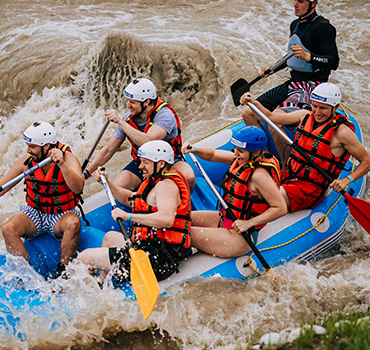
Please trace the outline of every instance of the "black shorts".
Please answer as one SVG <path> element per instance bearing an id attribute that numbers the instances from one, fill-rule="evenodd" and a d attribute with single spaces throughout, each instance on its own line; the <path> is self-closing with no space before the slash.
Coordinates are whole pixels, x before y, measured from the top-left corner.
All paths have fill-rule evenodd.
<path id="1" fill-rule="evenodd" d="M 164 280 L 178 270 L 178 265 L 180 260 L 191 253 L 191 249 L 186 249 L 176 245 L 172 245 L 165 242 L 161 242 L 158 240 L 154 240 L 150 241 L 142 241 L 134 244 L 135 248 L 145 251 L 147 253 L 153 269 L 158 281 Z M 130 270 L 131 260 L 128 247 L 116 247 L 114 248 L 109 248 L 109 257 L 112 268 L 113 276 L 119 284 L 130 280 Z"/>
<path id="2" fill-rule="evenodd" d="M 292 80 L 288 80 L 282 84 L 275 87 L 269 90 L 257 98 L 257 102 L 258 101 L 266 108 L 271 111 L 275 109 L 283 102 L 288 98 L 288 92 L 289 92 L 288 88 Z"/>

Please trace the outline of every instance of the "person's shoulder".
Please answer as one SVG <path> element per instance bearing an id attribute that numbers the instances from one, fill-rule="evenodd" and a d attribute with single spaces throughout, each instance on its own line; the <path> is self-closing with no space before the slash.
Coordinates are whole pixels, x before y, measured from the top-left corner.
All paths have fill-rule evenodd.
<path id="1" fill-rule="evenodd" d="M 172 110 L 170 109 L 172 108 L 173 110 L 173 107 L 171 107 L 171 108 L 167 107 L 171 105 L 163 105 L 165 106 L 161 107 L 159 111 L 157 112 L 156 117 L 159 116 L 157 117 L 168 116 L 173 116 L 174 118 L 174 114 Z"/>
<path id="2" fill-rule="evenodd" d="M 166 191 L 168 195 L 168 191 L 175 191 L 179 192 L 179 189 L 175 181 L 170 177 L 163 177 L 161 181 L 157 182 L 156 186 L 155 184 L 155 189 L 158 195 L 159 194 L 164 194 Z"/>
<path id="3" fill-rule="evenodd" d="M 323 27 L 327 28 L 325 29 L 332 28 L 330 29 L 335 29 L 335 28 L 330 21 L 321 15 L 317 15 L 317 16 L 313 21 L 313 29 L 317 29 L 318 28 L 322 30 Z"/>

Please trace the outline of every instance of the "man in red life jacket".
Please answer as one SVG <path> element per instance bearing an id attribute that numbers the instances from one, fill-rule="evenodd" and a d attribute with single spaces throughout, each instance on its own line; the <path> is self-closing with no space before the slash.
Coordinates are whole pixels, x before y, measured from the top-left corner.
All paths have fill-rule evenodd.
<path id="1" fill-rule="evenodd" d="M 290 212 L 313 207 L 320 203 L 324 198 L 326 189 L 329 187 L 338 192 L 345 189 L 349 184 L 365 175 L 370 169 L 370 157 L 354 132 L 354 126 L 347 117 L 336 113 L 341 101 L 341 93 L 338 87 L 331 83 L 323 83 L 315 88 L 311 94 L 312 112 L 307 110 L 300 110 L 290 113 L 285 113 L 284 111 L 276 110 L 268 116 L 274 123 L 280 126 L 299 123 L 295 138 L 295 142 L 334 180 L 331 184 L 301 156 L 296 150 L 292 149 L 287 162 L 287 170 L 281 173 L 282 181 L 281 191 L 287 203 Z M 337 178 L 344 167 L 351 154 L 360 163 L 350 175 L 342 179 Z M 246 94 L 243 101 L 255 104 L 261 111 L 266 112 L 263 108 L 250 94 Z"/>
<path id="2" fill-rule="evenodd" d="M 119 217 L 126 221 L 132 221 L 131 234 L 131 239 L 135 247 L 145 251 L 149 256 L 155 275 L 159 281 L 168 277 L 177 270 L 179 261 L 191 252 L 190 230 L 191 226 L 190 214 L 191 210 L 191 203 L 189 187 L 183 175 L 178 170 L 169 170 L 174 161 L 174 153 L 170 144 L 162 140 L 145 142 L 138 150 L 140 161 L 139 167 L 143 173 L 144 180 L 136 193 L 121 187 L 109 180 L 106 173 L 98 169 L 95 177 L 100 183 L 100 174 L 104 174 L 113 195 L 120 203 L 132 207 L 132 214 L 117 208 L 112 211 L 113 219 Z M 99 269 L 101 282 L 107 273 L 114 267 L 113 275 L 119 283 L 130 279 L 129 275 L 131 259 L 123 236 L 121 232 L 111 231 L 105 235 L 101 248 L 93 248 L 82 251 L 76 258 L 84 263 L 91 269 Z"/>
<path id="3" fill-rule="evenodd" d="M 125 95 L 128 99 L 127 106 L 129 110 L 121 119 L 114 109 L 106 111 L 107 120 L 114 122 L 117 126 L 115 133 L 84 172 L 85 180 L 99 167 L 107 163 L 125 140 L 127 138 L 132 145 L 131 155 L 133 159 L 116 178 L 115 182 L 118 186 L 132 190 L 136 190 L 143 180 L 143 175 L 137 157 L 138 148 L 145 143 L 152 140 L 163 140 L 168 142 L 172 146 L 175 156 L 175 162 L 171 169 L 176 169 L 182 172 L 187 180 L 192 191 L 195 184 L 195 176 L 191 167 L 183 160 L 181 152 L 182 141 L 181 136 L 181 128 L 180 121 L 174 109 L 157 96 L 155 86 L 149 79 L 139 78 L 130 83 L 125 90 Z"/>
<path id="4" fill-rule="evenodd" d="M 185 142 L 182 149 L 184 153 L 194 153 L 201 158 L 210 161 L 231 164 L 225 176 L 224 189 L 224 199 L 228 206 L 233 212 L 237 220 L 233 223 L 223 208 L 221 211 L 192 211 L 192 227 L 191 231 L 192 245 L 202 251 L 220 257 L 235 257 L 243 255 L 249 252 L 250 248 L 241 234 L 253 227 L 260 229 L 268 222 L 272 221 L 287 213 L 286 204 L 279 190 L 279 165 L 277 160 L 273 155 L 266 153 L 267 147 L 267 137 L 263 130 L 254 126 L 249 126 L 241 129 L 233 135 L 231 141 L 235 148 L 234 152 L 203 147 L 197 148 Z"/>
<path id="5" fill-rule="evenodd" d="M 57 136 L 54 127 L 45 122 L 38 123 L 36 122 L 24 131 L 23 138 L 27 145 L 27 154 L 20 158 L 0 181 L 0 185 L 4 184 L 49 157 L 53 160 L 25 177 L 26 195 L 26 205 L 22 205 L 19 213 L 8 220 L 2 227 L 2 232 L 8 252 L 16 256 L 20 256 L 29 261 L 27 251 L 21 238 L 28 239 L 43 234 L 50 234 L 61 241 L 61 256 L 56 277 L 64 271 L 65 267 L 73 258 L 79 245 L 80 235 L 80 226 L 79 211 L 76 207 L 78 200 L 78 195 L 82 192 L 84 185 L 84 179 L 79 161 L 71 152 L 70 148 L 57 141 Z M 0 192 L 1 197 L 16 184 Z"/>

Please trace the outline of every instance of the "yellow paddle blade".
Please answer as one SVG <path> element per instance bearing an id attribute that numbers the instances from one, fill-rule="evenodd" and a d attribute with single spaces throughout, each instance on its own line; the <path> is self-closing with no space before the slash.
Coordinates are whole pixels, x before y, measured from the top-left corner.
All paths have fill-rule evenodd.
<path id="1" fill-rule="evenodd" d="M 156 302 L 159 295 L 159 286 L 155 275 L 153 270 L 149 259 L 147 255 L 144 251 L 140 250 L 135 250 L 134 248 L 130 248 L 129 251 L 131 258 L 131 267 L 130 271 L 131 277 L 131 282 L 138 301 L 140 307 L 145 319 L 149 317 L 154 307 Z"/>

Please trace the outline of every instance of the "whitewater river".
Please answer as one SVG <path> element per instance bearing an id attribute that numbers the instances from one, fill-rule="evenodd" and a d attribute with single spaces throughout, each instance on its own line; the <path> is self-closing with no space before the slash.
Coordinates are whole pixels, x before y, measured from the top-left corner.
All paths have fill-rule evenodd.
<path id="1" fill-rule="evenodd" d="M 53 122 L 62 141 L 69 145 L 82 163 L 86 158 L 104 123 L 104 110 L 113 107 L 123 113 L 125 109 L 124 88 L 133 78 L 143 76 L 151 78 L 159 90 L 159 95 L 176 109 L 182 122 L 184 140 L 195 140 L 241 117 L 241 109 L 233 107 L 229 86 L 241 76 L 250 81 L 256 77 L 260 68 L 269 66 L 285 54 L 289 24 L 294 18 L 293 1 L 211 0 L 174 0 L 170 1 L 126 0 L 105 1 L 97 0 L 0 0 L 0 117 L 1 151 L 0 176 L 4 175 L 26 150 L 22 137 L 23 131 L 35 121 Z M 278 270 L 284 281 L 280 286 L 273 284 L 267 275 L 248 282 L 217 279 L 202 280 L 183 286 L 174 286 L 158 303 L 150 318 L 145 322 L 136 303 L 125 301 L 121 293 L 113 290 L 102 292 L 90 283 L 84 272 L 66 283 L 66 291 L 74 290 L 70 317 L 59 316 L 64 323 L 61 331 L 50 333 L 49 326 L 34 319 L 22 319 L 27 328 L 27 340 L 20 342 L 18 338 L 1 338 L 0 347 L 8 349 L 203 349 L 206 343 L 210 349 L 258 339 L 259 335 L 272 331 L 283 332 L 297 327 L 302 319 L 308 320 L 331 311 L 366 311 L 370 304 L 370 261 L 369 256 L 370 236 L 353 220 L 347 227 L 347 234 L 336 248 L 320 260 L 304 265 L 289 264 Z M 367 0 L 320 1 L 318 10 L 336 26 L 341 67 L 329 78 L 342 89 L 344 103 L 351 108 L 363 131 L 365 146 L 370 151 L 368 108 L 370 97 L 369 69 L 370 59 L 370 5 Z M 19 185 L 0 200 L 0 223 L 4 222 L 17 211 L 24 198 L 23 186 Z M 105 167 L 114 177 L 130 158 L 127 143 Z M 275 75 L 254 85 L 251 92 L 257 95 L 283 81 L 289 73 L 282 71 Z M 86 197 L 101 189 L 91 178 L 86 184 L 84 193 Z M 106 132 L 97 151 L 106 143 L 115 130 L 112 124 Z M 368 186 L 364 198 L 370 200 Z"/>

